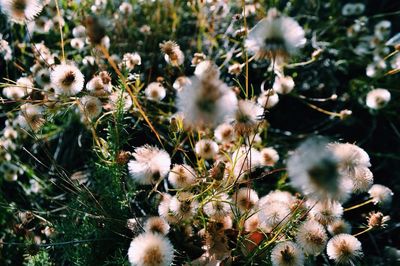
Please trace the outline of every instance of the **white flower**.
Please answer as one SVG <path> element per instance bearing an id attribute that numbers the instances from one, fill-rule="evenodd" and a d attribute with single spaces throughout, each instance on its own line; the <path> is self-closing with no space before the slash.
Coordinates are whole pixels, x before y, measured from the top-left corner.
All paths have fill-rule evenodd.
<path id="1" fill-rule="evenodd" d="M 306 41 L 304 31 L 294 19 L 282 15 L 275 9 L 270 9 L 266 18 L 263 19 L 252 28 L 249 33 L 245 45 L 249 51 L 251 53 L 255 55 L 256 59 L 260 59 L 282 57 L 286 57 L 297 52 L 297 50 L 305 45 Z"/>
<path id="2" fill-rule="evenodd" d="M 73 36 L 76 38 L 86 38 L 86 30 L 85 26 L 81 25 L 77 25 L 79 26 L 74 27 L 72 31 Z"/>
<path id="3" fill-rule="evenodd" d="M 184 60 L 184 55 L 180 48 L 178 44 L 172 41 L 166 41 L 161 44 L 160 45 L 161 51 L 164 53 L 165 57 L 165 61 L 173 66 L 178 66 L 183 64 Z"/>
<path id="4" fill-rule="evenodd" d="M 342 219 L 338 219 L 329 224 L 327 228 L 329 233 L 332 235 L 336 235 L 344 233 L 346 234 L 350 234 L 351 232 L 351 224 L 346 221 Z"/>
<path id="5" fill-rule="evenodd" d="M 266 90 L 261 93 L 257 100 L 258 104 L 264 108 L 269 109 L 275 106 L 279 101 L 279 97 L 275 90 L 273 89 L 268 89 L 270 90 Z"/>
<path id="6" fill-rule="evenodd" d="M 107 95 L 112 92 L 111 91 L 111 78 L 109 74 L 105 71 L 103 71 L 99 73 L 100 74 L 95 76 L 86 84 L 86 88 L 92 96 L 103 96 Z"/>
<path id="7" fill-rule="evenodd" d="M 180 165 L 174 165 L 170 172 L 169 171 L 168 180 L 174 188 L 185 188 L 195 183 L 196 181 L 196 173 L 194 169 L 190 166 L 186 164 L 182 164 Z"/>
<path id="8" fill-rule="evenodd" d="M 257 192 L 252 189 L 245 187 L 243 187 L 236 191 L 232 196 L 232 200 L 233 206 L 237 207 L 241 213 L 243 213 L 252 209 L 256 206 L 259 200 L 259 198 L 257 194 Z"/>
<path id="9" fill-rule="evenodd" d="M 87 119 L 91 120 L 97 117 L 101 114 L 102 110 L 102 104 L 100 100 L 96 97 L 87 95 L 80 99 L 81 109 L 82 114 L 86 121 L 86 119 Z"/>
<path id="10" fill-rule="evenodd" d="M 195 151 L 197 155 L 204 159 L 212 159 L 216 156 L 219 151 L 219 148 L 217 143 L 211 140 L 207 139 L 203 139 L 203 140 L 198 141 L 195 146 Z"/>
<path id="11" fill-rule="evenodd" d="M 391 99 L 391 95 L 389 91 L 385 89 L 374 89 L 367 94 L 366 100 L 366 104 L 369 108 L 374 109 L 380 109 L 386 106 L 390 100 Z"/>
<path id="12" fill-rule="evenodd" d="M 141 58 L 139 54 L 135 52 L 136 53 L 127 53 L 123 55 L 122 63 L 123 63 L 126 68 L 130 71 L 134 69 L 136 65 L 141 65 Z"/>
<path id="13" fill-rule="evenodd" d="M 41 68 L 35 75 L 35 79 L 36 83 L 40 86 L 46 91 L 48 91 L 51 87 L 50 71 L 46 68 Z"/>
<path id="14" fill-rule="evenodd" d="M 279 160 L 279 155 L 277 151 L 274 148 L 270 147 L 266 147 L 261 150 L 261 165 L 266 166 L 274 166 Z"/>
<path id="15" fill-rule="evenodd" d="M 291 211 L 288 205 L 284 203 L 278 202 L 274 202 L 268 205 L 266 204 L 262 205 L 260 203 L 260 210 L 258 214 L 260 223 L 262 226 L 266 226 L 266 228 L 269 231 L 279 224 L 284 224 L 286 220 L 287 221 L 290 216 L 291 215 L 289 215 Z"/>
<path id="16" fill-rule="evenodd" d="M 80 92 L 83 88 L 84 84 L 84 77 L 78 68 L 72 65 L 63 64 L 55 66 L 51 73 L 51 81 L 55 90 L 56 94 L 69 96 L 71 95 L 75 95 Z"/>
<path id="17" fill-rule="evenodd" d="M 231 157 L 232 164 L 234 177 L 237 179 L 235 180 L 241 181 L 245 179 L 249 173 L 257 167 L 260 166 L 261 158 L 260 152 L 253 148 L 250 148 L 246 146 L 242 146 L 233 153 Z"/>
<path id="18" fill-rule="evenodd" d="M 373 173 L 366 167 L 358 167 L 354 169 L 354 175 L 350 176 L 353 184 L 353 192 L 358 193 L 366 192 L 372 186 L 373 182 Z"/>
<path id="19" fill-rule="evenodd" d="M 232 141 L 234 137 L 234 130 L 233 126 L 227 123 L 224 123 L 220 125 L 214 130 L 214 135 L 217 142 L 222 143 L 228 143 Z"/>
<path id="20" fill-rule="evenodd" d="M 363 255 L 362 250 L 361 244 L 359 240 L 353 236 L 348 234 L 339 234 L 330 239 L 327 245 L 327 253 L 330 259 L 334 260 L 336 263 L 341 264 L 355 265 L 354 263 L 356 259 L 357 259 Z"/>
<path id="21" fill-rule="evenodd" d="M 145 232 L 160 233 L 158 234 L 166 235 L 168 234 L 170 227 L 166 220 L 165 219 L 161 217 L 155 216 L 156 217 L 151 217 L 147 219 L 144 225 Z"/>
<path id="22" fill-rule="evenodd" d="M 195 69 L 194 74 L 194 75 L 200 79 L 204 80 L 208 80 L 219 79 L 220 75 L 220 72 L 218 68 L 215 64 L 215 63 L 209 60 L 205 60 L 198 63 Z"/>
<path id="23" fill-rule="evenodd" d="M 295 84 L 292 77 L 288 76 L 282 76 L 278 77 L 278 75 L 275 79 L 273 86 L 274 91 L 281 94 L 286 94 L 290 93 L 293 89 L 295 85 Z"/>
<path id="24" fill-rule="evenodd" d="M 200 79 L 194 76 L 190 78 L 190 82 L 186 83 L 181 91 L 177 93 L 176 105 L 179 112 L 183 114 L 184 118 L 184 124 L 187 126 L 200 129 L 208 126 L 213 127 L 230 119 L 233 115 L 237 107 L 237 99 L 235 93 L 224 83 L 218 79 Z"/>
<path id="25" fill-rule="evenodd" d="M 33 20 L 42 11 L 43 5 L 37 0 L 0 0 L 0 3 L 2 11 L 14 22 L 21 24 L 25 23 L 25 22 Z"/>
<path id="26" fill-rule="evenodd" d="M 236 112 L 235 122 L 234 126 L 237 134 L 242 135 L 247 135 L 253 132 L 257 127 L 262 119 L 263 114 L 265 110 L 260 106 L 254 102 L 250 100 L 239 100 L 238 104 L 238 108 Z"/>
<path id="27" fill-rule="evenodd" d="M 80 38 L 74 38 L 72 39 L 71 39 L 70 43 L 72 48 L 76 49 L 77 50 L 82 50 L 84 48 L 85 44 L 84 40 Z"/>
<path id="28" fill-rule="evenodd" d="M 34 86 L 31 79 L 26 77 L 22 77 L 17 80 L 15 85 L 9 86 L 4 88 L 3 90 L 3 94 L 6 98 L 16 100 L 18 100 L 26 96 L 27 94 L 31 92 L 34 87 Z"/>
<path id="29" fill-rule="evenodd" d="M 234 75 L 239 76 L 242 71 L 243 65 L 239 63 L 235 63 L 231 65 L 230 65 L 228 69 L 228 73 Z"/>
<path id="30" fill-rule="evenodd" d="M 165 237 L 159 234 L 151 233 L 143 233 L 133 239 L 130 245 L 128 252 L 128 259 L 132 266 L 169 266 L 173 263 L 174 249 L 170 241 Z"/>
<path id="31" fill-rule="evenodd" d="M 168 173 L 170 169 L 171 161 L 169 154 L 166 151 L 147 145 L 140 147 L 135 149 L 133 155 L 135 159 L 128 162 L 128 167 L 129 173 L 133 180 L 141 184 L 154 184 L 165 178 Z"/>
<path id="32" fill-rule="evenodd" d="M 213 195 L 207 203 L 203 206 L 203 210 L 206 215 L 210 217 L 216 218 L 220 218 L 228 216 L 231 212 L 231 207 L 229 201 L 230 201 L 228 195 L 224 193 L 221 194 Z"/>
<path id="33" fill-rule="evenodd" d="M 304 255 L 300 248 L 296 243 L 289 241 L 286 241 L 279 243 L 272 249 L 271 254 L 271 261 L 273 266 L 303 266 L 304 264 Z"/>
<path id="34" fill-rule="evenodd" d="M 35 131 L 39 130 L 43 125 L 45 122 L 45 120 L 43 116 L 44 111 L 42 107 L 28 103 L 25 103 L 27 104 L 23 104 L 20 108 L 21 108 L 20 114 L 17 118 L 17 123 L 23 128 Z"/>
<path id="35" fill-rule="evenodd" d="M 296 237 L 296 241 L 306 254 L 311 255 L 317 255 L 321 253 L 324 249 L 327 241 L 327 235 L 323 226 L 315 221 L 310 220 L 303 223 L 298 229 Z"/>
<path id="36" fill-rule="evenodd" d="M 123 104 L 123 109 L 124 111 L 128 111 L 132 106 L 133 104 L 131 96 L 126 92 L 120 92 L 116 91 L 112 93 L 111 93 L 109 97 L 109 102 L 112 106 L 113 108 L 117 108 L 117 106 L 120 100 L 122 100 Z"/>
<path id="37" fill-rule="evenodd" d="M 148 99 L 156 101 L 160 101 L 165 98 L 166 94 L 166 90 L 163 85 L 159 82 L 152 82 L 147 86 L 145 90 L 145 94 Z"/>
<path id="38" fill-rule="evenodd" d="M 271 204 L 278 203 L 286 204 L 288 206 L 286 207 L 290 207 L 295 203 L 296 199 L 292 194 L 286 191 L 275 190 L 270 192 L 266 195 L 259 199 L 259 206 L 262 207 L 267 207 Z"/>
<path id="39" fill-rule="evenodd" d="M 193 216 L 196 212 L 198 208 L 198 203 L 194 198 L 193 200 L 194 196 L 192 193 L 186 192 L 181 192 L 171 198 L 169 205 L 169 210 L 180 220 L 187 220 L 193 217 Z"/>
<path id="40" fill-rule="evenodd" d="M 11 48 L 9 44 L 6 40 L 3 39 L 3 36 L 0 32 L 0 54 L 3 55 L 4 60 L 6 61 L 10 61 L 12 58 L 12 52 Z"/>
<path id="41" fill-rule="evenodd" d="M 178 77 L 173 84 L 173 88 L 177 91 L 179 92 L 180 91 L 184 88 L 185 85 L 190 83 L 191 82 L 189 78 L 185 76 L 180 76 L 182 77 Z"/>
<path id="42" fill-rule="evenodd" d="M 131 14 L 133 10 L 133 8 L 131 4 L 127 2 L 124 2 L 119 6 L 119 10 L 122 14 L 127 15 Z"/>
<path id="43" fill-rule="evenodd" d="M 307 202 L 307 204 L 310 209 L 309 213 L 312 218 L 318 222 L 323 225 L 327 225 L 341 218 L 343 214 L 343 208 L 341 204 L 339 202 L 335 201 L 320 201 L 316 202 L 311 200 Z"/>
<path id="44" fill-rule="evenodd" d="M 391 27 L 391 22 L 387 20 L 383 20 L 381 21 L 375 25 L 374 30 L 374 34 L 379 40 L 383 40 L 387 38 L 389 36 Z"/>
<path id="45" fill-rule="evenodd" d="M 390 204 L 392 200 L 393 193 L 392 190 L 385 186 L 378 184 L 374 184 L 369 190 L 368 192 L 373 200 L 373 201 L 375 204 L 379 203 L 386 204 Z"/>

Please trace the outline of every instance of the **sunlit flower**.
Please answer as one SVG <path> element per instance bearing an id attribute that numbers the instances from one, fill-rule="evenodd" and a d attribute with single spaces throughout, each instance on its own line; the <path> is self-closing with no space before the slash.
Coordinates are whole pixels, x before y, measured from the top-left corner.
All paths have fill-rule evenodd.
<path id="1" fill-rule="evenodd" d="M 282 15 L 275 9 L 270 9 L 266 18 L 262 19 L 256 26 L 250 30 L 245 44 L 250 53 L 254 54 L 257 59 L 274 58 L 278 57 L 283 58 L 296 53 L 298 49 L 304 46 L 306 42 L 304 31 L 294 19 Z"/>
<path id="2" fill-rule="evenodd" d="M 133 239 L 130 245 L 128 252 L 128 259 L 132 266 L 168 266 L 172 264 L 173 260 L 174 249 L 170 241 L 165 237 L 159 234 L 155 233 L 143 233 Z"/>
<path id="3" fill-rule="evenodd" d="M 214 134 L 216 141 L 220 143 L 228 143 L 232 141 L 234 137 L 234 130 L 233 126 L 227 123 L 224 123 L 220 125 L 215 129 Z"/>
<path id="4" fill-rule="evenodd" d="M 233 170 L 234 177 L 239 181 L 246 179 L 248 174 L 255 169 L 255 168 L 260 166 L 261 157 L 260 152 L 253 148 L 251 148 L 243 146 L 238 149 L 232 154 L 231 158 Z"/>
<path id="5" fill-rule="evenodd" d="M 254 102 L 250 100 L 239 100 L 234 125 L 236 132 L 240 135 L 245 134 L 249 134 L 255 130 L 261 121 L 264 112 L 263 108 Z"/>
<path id="6" fill-rule="evenodd" d="M 119 10 L 122 14 L 127 15 L 131 14 L 133 10 L 133 8 L 131 4 L 127 2 L 124 2 L 119 6 Z"/>
<path id="7" fill-rule="evenodd" d="M 184 60 L 184 55 L 180 48 L 178 44 L 173 41 L 166 41 L 161 44 L 160 45 L 161 51 L 164 53 L 166 62 L 172 65 L 173 66 L 178 66 L 183 64 Z"/>
<path id="8" fill-rule="evenodd" d="M 158 233 L 163 235 L 167 235 L 169 231 L 170 227 L 166 220 L 160 217 L 156 216 L 155 216 L 147 219 L 144 225 L 144 228 L 146 232 Z"/>
<path id="9" fill-rule="evenodd" d="M 105 71 L 103 71 L 99 73 L 100 74 L 95 76 L 86 84 L 86 88 L 92 96 L 103 96 L 107 95 L 111 93 L 111 78 L 109 74 Z"/>
<path id="10" fill-rule="evenodd" d="M 374 109 L 380 109 L 386 106 L 390 100 L 391 99 L 391 95 L 389 91 L 385 89 L 374 89 L 367 94 L 366 100 L 366 104 L 369 108 Z"/>
<path id="11" fill-rule="evenodd" d="M 56 94 L 64 95 L 68 96 L 75 95 L 80 92 L 83 88 L 84 84 L 84 77 L 80 70 L 76 66 L 64 64 L 55 66 L 51 73 L 51 80 Z"/>
<path id="12" fill-rule="evenodd" d="M 86 121 L 86 119 L 87 119 L 91 120 L 97 117 L 101 114 L 102 110 L 102 104 L 99 98 L 92 96 L 86 95 L 80 99 L 81 109 L 82 114 Z"/>
<path id="13" fill-rule="evenodd" d="M 174 188 L 185 188 L 195 183 L 196 181 L 196 171 L 190 166 L 186 164 L 178 164 L 173 166 L 173 167 L 169 173 L 168 178 L 168 180 Z"/>
<path id="14" fill-rule="evenodd" d="M 286 94 L 290 93 L 293 89 L 295 85 L 295 84 L 292 77 L 288 76 L 282 76 L 278 77 L 278 75 L 275 79 L 273 86 L 273 90 L 280 94 Z"/>
<path id="15" fill-rule="evenodd" d="M 191 82 L 189 78 L 185 76 L 180 76 L 182 77 L 178 77 L 173 84 L 173 88 L 177 91 L 179 92 L 180 91 L 184 88 L 184 86 L 190 83 Z"/>
<path id="16" fill-rule="evenodd" d="M 268 205 L 266 204 L 262 205 L 260 204 L 259 208 L 260 210 L 258 214 L 260 223 L 262 226 L 266 226 L 266 229 L 272 229 L 279 224 L 284 222 L 289 219 L 291 210 L 287 204 L 279 202 L 272 202 L 272 203 Z"/>
<path id="17" fill-rule="evenodd" d="M 25 22 L 33 20 L 42 11 L 43 5 L 37 0 L 1 0 L 0 2 L 3 12 L 14 22 L 21 24 L 25 23 Z"/>
<path id="18" fill-rule="evenodd" d="M 350 234 L 351 232 L 351 224 L 346 221 L 342 219 L 338 219 L 329 224 L 327 228 L 329 233 L 332 235 L 336 235 L 344 233 L 346 234 Z"/>
<path id="19" fill-rule="evenodd" d="M 274 89 L 270 89 L 268 90 L 264 90 L 260 95 L 257 100 L 258 104 L 262 107 L 268 109 L 269 109 L 275 106 L 279 101 L 279 97 L 277 93 Z"/>
<path id="20" fill-rule="evenodd" d="M 334 260 L 336 263 L 341 264 L 355 265 L 355 260 L 356 260 L 363 255 L 362 250 L 361 244 L 359 240 L 353 236 L 348 234 L 339 234 L 330 239 L 327 245 L 327 253 L 330 259 Z"/>
<path id="21" fill-rule="evenodd" d="M 197 155 L 204 159 L 213 159 L 217 154 L 219 150 L 219 148 L 216 142 L 213 141 L 208 139 L 204 139 L 199 141 L 198 141 L 195 146 L 195 151 Z"/>
<path id="22" fill-rule="evenodd" d="M 245 187 L 243 187 L 236 191 L 232 196 L 232 201 L 234 205 L 238 208 L 241 213 L 243 213 L 252 209 L 257 205 L 259 198 L 257 192 L 252 189 Z"/>
<path id="23" fill-rule="evenodd" d="M 128 163 L 128 167 L 129 173 L 133 180 L 141 184 L 154 184 L 165 178 L 168 173 L 170 169 L 171 161 L 169 154 L 166 151 L 147 145 L 140 147 L 135 149 L 133 156 L 136 160 L 130 160 Z"/>
<path id="24" fill-rule="evenodd" d="M 148 99 L 156 101 L 160 101 L 165 98 L 166 94 L 166 90 L 163 85 L 159 82 L 152 82 L 146 87 L 145 92 L 145 94 Z"/>
<path id="25" fill-rule="evenodd" d="M 218 68 L 215 64 L 215 63 L 209 60 L 206 60 L 199 62 L 196 67 L 194 73 L 195 76 L 202 80 L 210 80 L 219 79 L 220 75 L 220 72 Z"/>
<path id="26" fill-rule="evenodd" d="M 229 201 L 230 201 L 227 194 L 224 193 L 222 194 L 213 195 L 213 196 L 203 207 L 204 212 L 207 216 L 215 218 L 228 216 L 231 212 L 231 207 Z"/>
<path id="27" fill-rule="evenodd" d="M 196 213 L 198 206 L 198 202 L 194 199 L 194 195 L 192 193 L 186 192 L 181 192 L 171 198 L 169 206 L 170 211 L 180 220 L 186 220 L 192 218 L 195 213 Z"/>
<path id="28" fill-rule="evenodd" d="M 141 58 L 139 54 L 135 52 L 136 53 L 125 53 L 123 56 L 122 62 L 125 67 L 130 71 L 134 69 L 136 65 L 141 65 Z"/>
<path id="29" fill-rule="evenodd" d="M 300 248 L 296 243 L 290 241 L 287 241 L 279 243 L 272 249 L 271 254 L 271 261 L 273 266 L 303 266 L 304 264 L 304 255 Z"/>
<path id="30" fill-rule="evenodd" d="M 392 190 L 385 186 L 378 184 L 374 184 L 369 190 L 368 192 L 373 200 L 373 201 L 375 204 L 379 203 L 386 204 L 390 204 L 392 201 L 392 197 L 394 194 L 392 191 Z"/>
<path id="31" fill-rule="evenodd" d="M 279 155 L 277 151 L 274 148 L 270 147 L 266 147 L 261 150 L 261 165 L 266 166 L 274 166 L 279 160 Z"/>
<path id="32" fill-rule="evenodd" d="M 303 223 L 298 229 L 296 237 L 296 241 L 306 254 L 311 255 L 317 255 L 321 253 L 324 249 L 327 241 L 327 235 L 323 226 L 317 222 L 311 220 Z"/>
<path id="33" fill-rule="evenodd" d="M 336 220 L 340 219 L 343 214 L 343 208 L 341 204 L 339 202 L 335 201 L 320 201 L 316 202 L 312 201 L 308 201 L 310 202 L 307 202 L 310 209 L 309 213 L 312 218 L 318 222 L 323 225 L 327 225 L 330 224 Z"/>
<path id="34" fill-rule="evenodd" d="M 42 127 L 45 122 L 44 116 L 43 115 L 44 111 L 42 107 L 41 106 L 33 105 L 29 103 L 26 103 L 20 107 L 21 109 L 20 114 L 17 119 L 18 124 L 23 128 L 35 131 L 39 130 Z"/>

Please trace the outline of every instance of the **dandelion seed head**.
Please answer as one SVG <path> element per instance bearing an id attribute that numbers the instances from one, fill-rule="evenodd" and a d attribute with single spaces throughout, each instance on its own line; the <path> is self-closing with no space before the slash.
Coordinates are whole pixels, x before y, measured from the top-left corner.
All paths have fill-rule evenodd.
<path id="1" fill-rule="evenodd" d="M 234 205 L 238 208 L 241 213 L 243 213 L 252 209 L 257 206 L 259 199 L 257 192 L 252 189 L 245 187 L 243 187 L 236 191 L 232 196 L 232 201 Z"/>
<path id="2" fill-rule="evenodd" d="M 304 265 L 304 255 L 300 248 L 296 243 L 289 241 L 286 241 L 279 243 L 272 249 L 271 254 L 271 261 L 273 266 L 300 266 Z"/>
<path id="3" fill-rule="evenodd" d="M 156 216 L 155 216 L 147 219 L 144 225 L 145 232 L 159 233 L 159 234 L 163 235 L 167 235 L 169 231 L 170 227 L 166 220 L 164 218 Z"/>
<path id="4" fill-rule="evenodd" d="M 327 241 L 327 235 L 323 226 L 319 223 L 315 221 L 310 220 L 303 223 L 299 228 L 296 236 L 296 240 L 297 244 L 301 247 L 306 254 L 311 255 L 317 255 L 321 253 L 324 249 Z"/>
<path id="5" fill-rule="evenodd" d="M 195 151 L 197 155 L 204 159 L 212 159 L 216 156 L 219 151 L 219 148 L 217 143 L 211 140 L 207 139 L 203 139 L 203 140 L 198 141 L 195 146 Z"/>
<path id="6" fill-rule="evenodd" d="M 339 264 L 348 264 L 353 265 L 356 260 L 363 255 L 362 250 L 361 244 L 359 240 L 353 236 L 348 234 L 340 234 L 333 237 L 328 241 L 327 248 L 327 253 L 330 259 L 334 261 Z"/>

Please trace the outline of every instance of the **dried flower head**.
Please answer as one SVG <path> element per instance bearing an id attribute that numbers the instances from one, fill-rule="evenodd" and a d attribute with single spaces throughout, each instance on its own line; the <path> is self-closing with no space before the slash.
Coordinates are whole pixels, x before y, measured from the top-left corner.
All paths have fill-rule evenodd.
<path id="1" fill-rule="evenodd" d="M 392 190 L 385 186 L 378 184 L 374 184 L 369 190 L 368 192 L 373 200 L 374 203 L 377 204 L 379 203 L 388 205 L 389 204 L 392 202 L 392 197 L 394 193 L 393 194 Z"/>
<path id="2" fill-rule="evenodd" d="M 332 235 L 345 234 L 350 234 L 351 232 L 351 224 L 348 222 L 342 219 L 338 219 L 329 224 L 327 228 L 329 233 Z"/>
<path id="3" fill-rule="evenodd" d="M 366 100 L 366 104 L 369 108 L 374 109 L 380 109 L 386 106 L 390 100 L 391 99 L 391 95 L 389 91 L 385 89 L 374 89 L 367 94 Z"/>
<path id="4" fill-rule="evenodd" d="M 159 82 L 152 82 L 146 87 L 145 92 L 145 94 L 148 99 L 156 101 L 160 101 L 165 98 L 166 94 L 166 90 L 163 85 Z"/>
<path id="5" fill-rule="evenodd" d="M 252 189 L 245 187 L 243 187 L 236 191 L 232 196 L 232 201 L 234 205 L 238 208 L 241 213 L 243 213 L 252 209 L 257 205 L 259 198 L 257 194 L 257 192 Z"/>
<path id="6" fill-rule="evenodd" d="M 337 264 L 355 265 L 354 261 L 363 255 L 362 250 L 361 244 L 358 239 L 351 235 L 347 234 L 339 234 L 330 239 L 327 245 L 327 253 L 330 259 L 334 260 Z"/>
<path id="7" fill-rule="evenodd" d="M 258 97 L 257 101 L 260 106 L 264 108 L 269 109 L 273 107 L 278 104 L 279 100 L 279 97 L 277 93 L 274 89 L 270 89 L 266 90 L 263 90 L 259 97 Z"/>
<path id="8" fill-rule="evenodd" d="M 97 97 L 86 95 L 80 99 L 80 109 L 83 116 L 83 120 L 91 120 L 97 117 L 101 114 L 102 110 L 102 105 L 101 101 Z"/>
<path id="9" fill-rule="evenodd" d="M 137 65 L 141 65 L 141 58 L 139 54 L 135 52 L 136 53 L 126 53 L 123 55 L 122 64 L 128 69 L 126 70 L 132 71 Z"/>
<path id="10" fill-rule="evenodd" d="M 196 182 L 196 171 L 190 166 L 186 164 L 179 164 L 175 165 L 174 165 L 170 172 L 168 176 L 168 180 L 174 188 L 184 188 L 188 187 L 192 185 Z"/>
<path id="11" fill-rule="evenodd" d="M 207 139 L 203 139 L 203 140 L 198 141 L 195 146 L 195 151 L 197 155 L 204 159 L 212 159 L 216 156 L 219 151 L 219 148 L 217 143 L 211 140 Z"/>
<path id="12" fill-rule="evenodd" d="M 170 227 L 169 225 L 164 218 L 156 216 L 155 216 L 147 219 L 144 225 L 145 232 L 159 233 L 159 234 L 163 235 L 167 235 L 169 231 Z"/>
<path id="13" fill-rule="evenodd" d="M 307 203 L 311 209 L 309 215 L 310 213 L 311 218 L 315 220 L 325 226 L 330 224 L 336 220 L 340 219 L 342 217 L 343 213 L 343 208 L 341 204 L 339 202 L 335 201 L 319 201 L 315 203 L 314 201 L 311 201 Z"/>
<path id="14" fill-rule="evenodd" d="M 232 141 L 234 137 L 234 130 L 233 126 L 228 123 L 225 123 L 221 124 L 215 129 L 214 134 L 216 141 L 220 143 L 228 143 Z"/>
<path id="15" fill-rule="evenodd" d="M 390 219 L 390 216 L 385 216 L 382 214 L 384 213 L 372 211 L 374 212 L 370 212 L 367 218 L 368 220 L 368 226 L 374 228 L 386 227 L 386 221 L 387 223 Z"/>
<path id="16" fill-rule="evenodd" d="M 228 195 L 224 193 L 220 194 L 214 195 L 213 196 L 203 207 L 203 210 L 206 215 L 210 217 L 217 218 L 219 218 L 229 216 L 230 212 L 231 214 L 231 210 L 230 201 Z"/>
<path id="17" fill-rule="evenodd" d="M 306 254 L 311 255 L 317 255 L 321 253 L 324 249 L 327 241 L 327 235 L 323 226 L 319 223 L 315 221 L 310 220 L 303 223 L 298 229 L 296 237 L 296 241 Z"/>
<path id="18" fill-rule="evenodd" d="M 234 125 L 237 134 L 242 135 L 247 135 L 253 132 L 257 127 L 261 121 L 264 112 L 263 108 L 254 102 L 250 100 L 239 100 Z"/>
<path id="19" fill-rule="evenodd" d="M 21 24 L 35 19 L 43 9 L 43 5 L 37 0 L 1 0 L 0 3 L 2 11 L 14 22 Z"/>
<path id="20" fill-rule="evenodd" d="M 184 60 L 184 55 L 179 46 L 176 42 L 172 41 L 164 41 L 164 42 L 160 44 L 161 51 L 165 54 L 165 61 L 173 66 L 178 66 L 183 64 Z"/>
<path id="21" fill-rule="evenodd" d="M 271 147 L 268 147 L 264 148 L 260 151 L 261 155 L 261 165 L 265 166 L 269 166 L 271 167 L 275 165 L 279 160 L 279 155 L 277 151 L 273 148 Z"/>
<path id="22" fill-rule="evenodd" d="M 19 125 L 23 128 L 34 131 L 38 131 L 44 124 L 45 120 L 43 115 L 44 111 L 42 107 L 28 103 L 24 104 L 19 108 L 21 109 L 20 114 L 17 118 L 17 121 Z"/>
<path id="23" fill-rule="evenodd" d="M 172 197 L 170 201 L 169 208 L 174 215 L 180 220 L 187 220 L 191 218 L 193 218 L 193 216 L 196 212 L 198 207 L 198 202 L 194 199 L 194 195 L 192 193 L 186 192 L 181 192 L 176 195 Z"/>
<path id="24" fill-rule="evenodd" d="M 84 84 L 84 77 L 80 70 L 74 65 L 60 64 L 55 66 L 51 73 L 51 81 L 56 94 L 69 96 L 71 95 L 75 95 L 80 92 L 83 88 Z"/>
<path id="25" fill-rule="evenodd" d="M 289 241 L 286 241 L 279 243 L 272 249 L 271 254 L 271 261 L 273 266 L 300 266 L 304 265 L 304 255 L 300 248 L 296 243 Z"/>

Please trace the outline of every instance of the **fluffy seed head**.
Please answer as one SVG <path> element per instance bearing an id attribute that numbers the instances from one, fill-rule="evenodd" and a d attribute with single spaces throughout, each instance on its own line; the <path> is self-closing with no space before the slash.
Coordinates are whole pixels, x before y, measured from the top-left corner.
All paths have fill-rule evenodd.
<path id="1" fill-rule="evenodd" d="M 389 91 L 385 89 L 374 89 L 367 94 L 366 100 L 366 104 L 369 108 L 374 109 L 380 109 L 386 106 L 390 100 L 391 99 L 391 95 Z"/>
<path id="2" fill-rule="evenodd" d="M 327 253 L 330 259 L 334 260 L 335 262 L 339 264 L 354 265 L 355 260 L 362 256 L 362 249 L 361 244 L 359 240 L 353 236 L 348 234 L 339 234 L 330 239 L 327 245 Z"/>
<path id="3" fill-rule="evenodd" d="M 232 195 L 232 201 L 235 206 L 237 206 L 240 212 L 243 213 L 252 209 L 257 205 L 259 198 L 257 194 L 257 192 L 252 189 L 246 187 L 242 187 L 244 188 L 241 188 Z"/>
<path id="4" fill-rule="evenodd" d="M 271 254 L 271 261 L 273 266 L 300 266 L 304 265 L 304 254 L 296 243 L 290 241 L 286 241 L 284 242 L 279 243 L 272 249 Z"/>
<path id="5" fill-rule="evenodd" d="M 195 196 L 191 193 L 185 192 L 181 192 L 171 198 L 169 208 L 179 220 L 187 220 L 193 217 L 193 216 L 196 212 L 198 207 L 198 202 L 192 198 Z"/>
<path id="6" fill-rule="evenodd" d="M 0 3 L 2 10 L 12 21 L 16 23 L 23 24 L 26 22 L 34 20 L 39 14 L 43 10 L 43 5 L 37 0 L 1 0 Z"/>
<path id="7" fill-rule="evenodd" d="M 181 164 L 183 165 L 174 165 L 174 166 L 171 170 L 168 176 L 168 180 L 174 188 L 185 188 L 190 186 L 196 182 L 196 173 L 194 169 L 190 166 L 186 164 Z"/>
<path id="8" fill-rule="evenodd" d="M 71 95 L 75 95 L 80 92 L 83 88 L 84 84 L 84 77 L 78 68 L 72 65 L 63 64 L 55 66 L 51 73 L 51 81 L 55 90 L 56 94 L 69 96 Z"/>
<path id="9" fill-rule="evenodd" d="M 392 201 L 392 197 L 394 193 L 393 194 L 392 190 L 385 186 L 378 184 L 374 184 L 369 190 L 368 192 L 373 200 L 374 203 L 376 204 L 380 203 L 385 204 L 390 204 Z"/>
<path id="10" fill-rule="evenodd" d="M 345 234 L 350 234 L 351 232 L 351 224 L 346 221 L 342 219 L 339 219 L 334 221 L 330 224 L 329 224 L 327 228 L 329 233 L 332 235 L 336 235 L 344 233 Z"/>
<path id="11" fill-rule="evenodd" d="M 211 140 L 207 139 L 203 139 L 203 140 L 198 141 L 195 146 L 195 151 L 197 155 L 204 159 L 212 159 L 216 156 L 219 151 L 219 148 L 217 143 Z"/>
<path id="12" fill-rule="evenodd" d="M 145 90 L 145 94 L 148 99 L 156 101 L 160 101 L 165 98 L 166 94 L 166 90 L 163 85 L 159 82 L 152 82 L 147 86 Z"/>
<path id="13" fill-rule="evenodd" d="M 279 155 L 277 151 L 274 148 L 270 147 L 266 147 L 268 148 L 263 148 L 261 151 L 261 165 L 266 166 L 273 166 L 277 163 L 279 159 Z"/>
<path id="14" fill-rule="evenodd" d="M 309 220 L 302 224 L 298 229 L 296 237 L 296 241 L 306 254 L 311 255 L 317 255 L 323 251 L 325 247 L 327 240 L 327 235 L 323 226 L 315 221 Z"/>
<path id="15" fill-rule="evenodd" d="M 170 227 L 168 223 L 167 223 L 165 219 L 157 216 L 155 216 L 147 219 L 145 225 L 144 223 L 144 228 L 146 232 L 158 233 L 162 235 L 167 235 L 169 231 Z"/>

